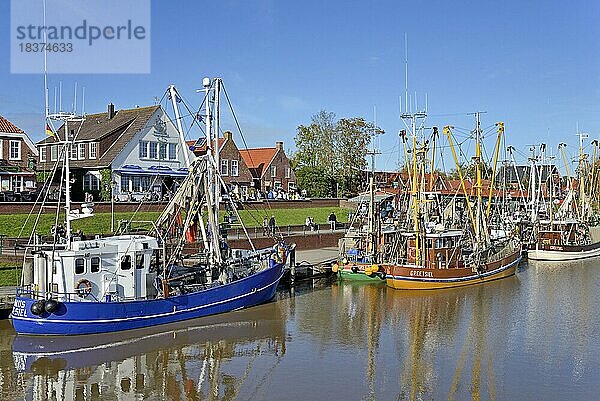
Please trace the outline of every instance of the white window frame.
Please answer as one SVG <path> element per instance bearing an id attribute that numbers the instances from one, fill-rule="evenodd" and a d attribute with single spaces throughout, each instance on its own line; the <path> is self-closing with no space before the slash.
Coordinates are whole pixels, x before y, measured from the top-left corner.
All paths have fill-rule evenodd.
<path id="1" fill-rule="evenodd" d="M 221 165 L 220 172 L 222 176 L 228 176 L 229 174 L 229 160 L 227 159 L 221 159 Z"/>
<path id="2" fill-rule="evenodd" d="M 159 149 L 158 142 L 152 142 L 149 142 L 149 146 L 148 157 L 150 159 L 158 159 L 159 155 Z M 152 154 L 152 151 L 153 145 L 155 148 L 155 154 L 153 158 Z"/>
<path id="3" fill-rule="evenodd" d="M 161 160 L 168 160 L 168 144 L 164 142 L 159 142 L 158 149 L 158 159 Z M 164 149 L 164 153 L 163 151 Z"/>
<path id="4" fill-rule="evenodd" d="M 9 160 L 21 160 L 21 141 L 19 140 L 10 140 L 9 143 Z M 13 158 L 13 145 L 16 144 L 17 146 L 16 151 L 17 149 L 17 156 Z"/>
<path id="5" fill-rule="evenodd" d="M 40 146 L 39 150 L 40 158 L 40 162 L 45 162 L 46 160 L 46 146 Z"/>
<path id="6" fill-rule="evenodd" d="M 59 152 L 59 145 L 50 145 L 50 160 L 53 161 L 57 161 Z"/>
<path id="7" fill-rule="evenodd" d="M 84 143 L 79 143 L 78 146 L 78 159 L 81 160 L 85 159 L 85 150 L 86 144 Z"/>
<path id="8" fill-rule="evenodd" d="M 294 181 L 290 181 L 289 183 L 288 181 L 288 192 L 293 192 L 291 191 L 297 192 L 297 190 L 296 183 Z"/>
<path id="9" fill-rule="evenodd" d="M 270 169 L 271 171 L 271 178 L 276 178 L 277 176 L 277 169 L 275 165 L 272 165 Z"/>
<path id="10" fill-rule="evenodd" d="M 97 175 L 90 172 L 87 172 L 83 177 L 83 190 L 86 191 L 96 191 L 100 190 L 100 177 Z M 86 187 L 86 182 L 88 183 L 87 188 Z M 95 185 L 92 184 L 97 184 Z"/>
<path id="11" fill-rule="evenodd" d="M 239 176 L 239 160 L 233 159 L 231 161 L 231 176 L 233 176 L 235 177 Z"/>
<path id="12" fill-rule="evenodd" d="M 149 141 L 141 140 L 139 143 L 139 158 L 141 159 L 145 159 L 149 158 Z"/>
<path id="13" fill-rule="evenodd" d="M 167 149 L 167 156 L 169 160 L 177 160 L 177 143 L 169 143 Z M 173 157 L 171 157 L 171 149 L 174 149 L 174 152 Z"/>
<path id="14" fill-rule="evenodd" d="M 0 159 L 3 158 L 3 147 L 4 139 L 0 138 Z"/>
<path id="15" fill-rule="evenodd" d="M 291 167 L 286 167 L 286 171 L 285 178 L 289 179 L 291 176 Z"/>
<path id="16" fill-rule="evenodd" d="M 78 144 L 74 143 L 75 144 L 71 144 L 70 149 L 70 156 L 69 154 L 70 160 L 77 160 L 78 152 Z"/>
<path id="17" fill-rule="evenodd" d="M 89 144 L 88 155 L 89 159 L 96 159 L 97 157 L 97 142 L 90 142 Z"/>

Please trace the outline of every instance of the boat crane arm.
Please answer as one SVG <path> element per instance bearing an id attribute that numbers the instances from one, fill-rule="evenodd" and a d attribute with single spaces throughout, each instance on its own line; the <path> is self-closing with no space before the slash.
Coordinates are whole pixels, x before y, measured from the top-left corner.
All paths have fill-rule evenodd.
<path id="1" fill-rule="evenodd" d="M 458 159 L 452 138 L 451 126 L 446 125 L 443 130 L 445 135 L 448 137 L 449 143 L 456 166 L 459 177 L 466 201 L 469 212 L 472 225 L 475 227 L 475 220 L 470 200 L 466 188 L 463 177 L 462 172 Z"/>
<path id="2" fill-rule="evenodd" d="M 486 213 L 486 220 L 489 219 L 490 212 L 491 208 L 492 195 L 493 191 L 496 172 L 498 157 L 502 134 L 504 133 L 504 124 L 505 123 L 501 122 L 496 123 L 497 129 L 497 138 L 494 153 L 493 166 L 493 170 L 489 190 L 488 203 Z"/>

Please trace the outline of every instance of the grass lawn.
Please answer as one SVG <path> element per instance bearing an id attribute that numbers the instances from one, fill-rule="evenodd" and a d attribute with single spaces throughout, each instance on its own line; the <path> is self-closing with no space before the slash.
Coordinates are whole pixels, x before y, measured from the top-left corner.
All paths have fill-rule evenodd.
<path id="1" fill-rule="evenodd" d="M 15 286 L 19 285 L 21 274 L 21 268 L 16 269 L 13 267 L 9 268 L 0 268 L 0 286 Z"/>
<path id="2" fill-rule="evenodd" d="M 240 210 L 241 219 L 247 227 L 261 226 L 264 217 L 270 218 L 274 214 L 277 226 L 298 225 L 303 225 L 307 216 L 311 216 L 316 224 L 326 225 L 328 216 L 332 211 L 336 214 L 338 222 L 347 222 L 348 209 L 337 207 L 316 207 L 312 208 L 284 209 L 256 210 L 250 209 Z M 12 238 L 17 237 L 28 237 L 32 229 L 35 216 L 31 216 L 28 222 L 24 225 L 27 218 L 27 214 L 14 214 L 12 215 L 0 215 L 0 233 Z M 94 217 L 73 221 L 72 226 L 74 231 L 81 229 L 84 233 L 93 234 L 110 233 L 111 219 L 110 213 L 98 213 Z M 37 234 L 48 235 L 55 220 L 55 214 L 43 214 L 36 230 Z M 161 212 L 138 212 L 133 220 L 140 221 L 153 221 L 159 216 Z M 133 212 L 119 212 L 114 214 L 116 226 L 119 220 L 128 220 L 133 216 Z M 139 228 L 143 225 L 134 223 L 132 228 Z M 62 215 L 58 222 L 65 221 Z M 145 225 L 145 228 L 150 228 L 150 225 Z"/>

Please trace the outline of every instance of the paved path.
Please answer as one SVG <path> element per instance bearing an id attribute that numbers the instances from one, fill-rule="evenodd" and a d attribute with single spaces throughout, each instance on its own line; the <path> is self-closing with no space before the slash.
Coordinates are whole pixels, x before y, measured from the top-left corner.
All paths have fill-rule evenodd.
<path id="1" fill-rule="evenodd" d="M 324 262 L 328 262 L 334 259 L 338 256 L 338 247 L 326 247 L 324 248 L 308 250 L 296 250 L 296 265 L 303 263 L 301 262 L 306 262 L 312 265 L 316 265 L 320 264 Z"/>

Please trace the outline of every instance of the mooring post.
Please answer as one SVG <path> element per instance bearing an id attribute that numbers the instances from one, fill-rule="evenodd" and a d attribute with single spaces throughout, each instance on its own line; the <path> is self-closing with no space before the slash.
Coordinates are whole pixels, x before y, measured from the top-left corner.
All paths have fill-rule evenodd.
<path id="1" fill-rule="evenodd" d="M 296 255 L 295 252 L 296 250 L 294 246 L 290 251 L 289 257 L 290 269 L 290 278 L 292 283 L 294 282 L 295 278 Z"/>

